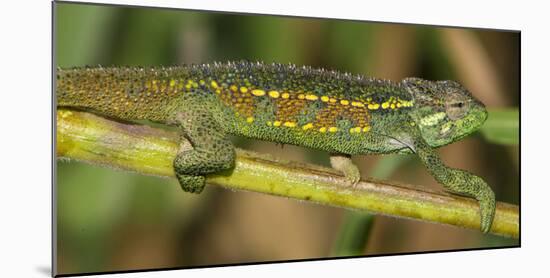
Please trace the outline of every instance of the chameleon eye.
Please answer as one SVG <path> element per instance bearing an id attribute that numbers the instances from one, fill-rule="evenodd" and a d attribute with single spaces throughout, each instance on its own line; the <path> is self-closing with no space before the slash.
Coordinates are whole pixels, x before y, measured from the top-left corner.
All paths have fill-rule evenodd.
<path id="1" fill-rule="evenodd" d="M 454 108 L 462 108 L 464 104 L 464 102 L 460 101 L 459 102 L 453 103 L 450 105 Z"/>
<path id="2" fill-rule="evenodd" d="M 447 97 L 445 104 L 446 113 L 448 117 L 452 120 L 456 120 L 461 118 L 467 113 L 468 109 L 468 100 L 462 95 L 456 94 L 452 94 Z"/>

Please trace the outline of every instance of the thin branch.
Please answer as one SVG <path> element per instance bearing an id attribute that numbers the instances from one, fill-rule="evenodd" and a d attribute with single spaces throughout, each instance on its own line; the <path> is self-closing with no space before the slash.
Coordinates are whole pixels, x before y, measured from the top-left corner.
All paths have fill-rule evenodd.
<path id="1" fill-rule="evenodd" d="M 475 229 L 479 229 L 479 208 L 476 200 L 414 186 L 398 184 L 371 179 L 362 181 L 353 188 L 346 185 L 346 180 L 335 170 L 313 165 L 280 160 L 266 155 L 237 149 L 237 159 L 235 168 L 231 171 L 207 176 L 207 182 L 232 189 L 253 191 L 351 209 L 362 210 L 399 217 L 409 218 Z M 78 160 L 93 164 L 164 177 L 174 177 L 172 162 L 179 147 L 178 143 L 180 139 L 176 132 L 142 125 L 112 121 L 89 113 L 60 109 L 57 113 L 57 157 Z M 499 202 L 491 233 L 517 238 L 519 234 L 518 206 Z M 191 148 L 187 141 L 187 148 Z"/>

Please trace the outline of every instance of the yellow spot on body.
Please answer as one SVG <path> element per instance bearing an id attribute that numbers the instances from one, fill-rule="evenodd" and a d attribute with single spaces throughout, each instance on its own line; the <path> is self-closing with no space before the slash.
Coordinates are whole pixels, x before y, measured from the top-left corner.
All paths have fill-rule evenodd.
<path id="1" fill-rule="evenodd" d="M 321 99 L 323 102 L 328 102 L 329 101 L 329 97 L 327 96 L 322 96 Z"/>
<path id="2" fill-rule="evenodd" d="M 246 93 L 248 90 L 248 88 L 247 88 L 243 86 L 244 87 L 240 87 L 240 92 L 242 93 Z"/>
<path id="3" fill-rule="evenodd" d="M 398 106 L 398 108 L 400 103 L 402 105 L 400 106 L 407 107 L 412 107 L 413 105 L 413 101 L 405 100 L 399 100 Z"/>
<path id="4" fill-rule="evenodd" d="M 195 88 L 197 88 L 198 87 L 198 83 L 197 82 L 193 82 L 192 86 Z"/>
<path id="5" fill-rule="evenodd" d="M 333 133 L 338 131 L 338 128 L 336 127 L 329 127 L 328 131 L 330 132 L 334 132 Z"/>
<path id="6" fill-rule="evenodd" d="M 397 106 L 393 103 L 390 105 L 391 109 L 395 109 L 396 107 Z"/>
<path id="7" fill-rule="evenodd" d="M 255 89 L 251 91 L 252 94 L 256 96 L 261 96 L 265 95 L 265 91 L 259 89 Z M 246 87 L 241 87 L 241 92 L 242 92 L 244 93 L 245 92 L 247 91 L 245 90 L 244 92 L 243 92 L 243 89 L 247 89 L 245 88 Z"/>
<path id="8" fill-rule="evenodd" d="M 287 127 L 295 127 L 296 125 L 296 123 L 294 122 L 285 122 L 283 125 Z"/>
<path id="9" fill-rule="evenodd" d="M 357 133 L 361 132 L 361 127 L 352 127 L 354 128 L 350 128 L 350 133 Z"/>
<path id="10" fill-rule="evenodd" d="M 218 95 L 219 93 L 220 95 L 221 91 L 220 89 L 216 89 L 215 91 Z"/>
<path id="11" fill-rule="evenodd" d="M 342 100 L 339 102 L 343 105 L 349 105 L 349 101 L 347 100 Z"/>
<path id="12" fill-rule="evenodd" d="M 212 80 L 214 81 L 211 81 L 211 87 L 215 88 L 216 89 L 219 87 L 216 81 Z"/>
<path id="13" fill-rule="evenodd" d="M 352 104 L 352 106 L 359 107 L 364 107 L 365 105 L 361 102 L 354 101 L 350 104 Z"/>
<path id="14" fill-rule="evenodd" d="M 321 127 L 319 130 L 319 132 L 323 133 L 327 131 L 327 128 L 325 127 Z"/>
<path id="15" fill-rule="evenodd" d="M 299 94 L 298 97 L 298 99 L 302 99 L 301 100 L 305 98 L 306 97 L 302 94 Z"/>
<path id="16" fill-rule="evenodd" d="M 171 79 L 169 83 L 170 88 L 171 87 L 174 87 L 176 83 L 177 82 L 173 79 Z"/>
<path id="17" fill-rule="evenodd" d="M 303 130 L 307 130 L 313 128 L 313 124 L 311 123 L 309 123 L 303 126 L 302 127 Z"/>
<path id="18" fill-rule="evenodd" d="M 190 89 L 191 88 L 191 84 L 187 84 L 185 85 L 186 89 Z"/>
<path id="19" fill-rule="evenodd" d="M 363 127 L 362 131 L 364 132 L 368 132 L 371 128 L 370 126 L 365 126 L 367 127 Z"/>
<path id="20" fill-rule="evenodd" d="M 397 108 L 399 108 L 403 105 L 399 102 L 396 104 Z"/>
<path id="21" fill-rule="evenodd" d="M 238 87 L 234 85 L 230 85 L 232 86 L 228 88 L 232 90 L 231 91 L 235 92 L 240 88 L 236 88 Z"/>
<path id="22" fill-rule="evenodd" d="M 268 95 L 273 98 L 278 98 L 280 94 L 279 93 L 278 91 L 270 91 L 269 90 Z"/>
<path id="23" fill-rule="evenodd" d="M 331 103 L 335 103 L 337 100 L 333 98 L 330 98 L 329 101 Z"/>
<path id="24" fill-rule="evenodd" d="M 290 97 L 289 93 L 285 93 L 287 92 L 283 93 L 282 93 L 281 97 L 284 99 L 288 99 Z"/>
<path id="25" fill-rule="evenodd" d="M 272 126 L 272 122 L 270 121 L 269 121 L 265 123 L 269 126 Z"/>
<path id="26" fill-rule="evenodd" d="M 200 80 L 199 83 L 201 86 L 204 85 L 205 85 L 205 81 L 204 80 Z"/>
<path id="27" fill-rule="evenodd" d="M 247 117 L 246 122 L 251 123 L 255 120 L 254 119 L 253 117 Z"/>
<path id="28" fill-rule="evenodd" d="M 304 97 L 308 100 L 317 100 L 318 98 L 316 95 L 308 94 Z"/>
<path id="29" fill-rule="evenodd" d="M 386 109 L 390 106 L 388 102 L 383 102 L 385 103 L 381 103 L 383 104 L 381 105 L 383 109 Z"/>
<path id="30" fill-rule="evenodd" d="M 272 125 L 277 127 L 281 125 L 281 121 L 275 121 L 272 123 L 274 124 Z"/>

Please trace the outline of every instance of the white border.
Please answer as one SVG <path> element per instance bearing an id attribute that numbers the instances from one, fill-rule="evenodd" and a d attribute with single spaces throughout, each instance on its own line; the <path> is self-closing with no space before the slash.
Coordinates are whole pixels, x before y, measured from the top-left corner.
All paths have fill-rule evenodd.
<path id="1" fill-rule="evenodd" d="M 405 276 L 444 277 L 516 277 L 530 273 L 546 273 L 548 239 L 547 200 L 550 195 L 548 183 L 545 178 L 548 155 L 548 136 L 544 135 L 549 128 L 547 106 L 550 102 L 548 50 L 550 51 L 547 13 L 549 9 L 542 4 L 529 4 L 522 0 L 511 3 L 482 1 L 391 1 L 387 0 L 370 2 L 345 0 L 333 1 L 226 1 L 203 0 L 199 1 L 100 1 L 104 3 L 123 3 L 135 5 L 149 5 L 211 10 L 323 17 L 460 26 L 522 30 L 522 177 L 522 248 L 517 249 L 446 253 L 278 264 L 108 275 L 101 277 L 206 277 L 217 275 L 232 277 L 244 277 L 294 275 L 306 276 L 311 275 L 333 276 L 344 275 L 383 277 Z M 44 1 L 13 1 L 3 5 L 0 17 L 2 32 L 0 66 L 2 136 L 0 136 L 2 150 L 0 210 L 2 220 L 0 242 L 2 258 L 1 277 L 46 277 L 44 270 L 50 267 L 50 228 L 50 186 L 51 110 L 50 105 L 51 3 Z"/>

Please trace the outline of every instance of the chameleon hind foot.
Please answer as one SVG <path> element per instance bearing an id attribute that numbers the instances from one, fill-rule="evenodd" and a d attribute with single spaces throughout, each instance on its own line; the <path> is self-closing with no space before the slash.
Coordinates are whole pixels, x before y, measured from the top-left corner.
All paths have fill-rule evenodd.
<path id="1" fill-rule="evenodd" d="M 342 172 L 347 181 L 351 186 L 355 186 L 359 182 L 361 178 L 360 172 L 357 166 L 356 166 L 348 155 L 334 154 L 330 156 L 330 161 L 332 168 Z"/>
<path id="2" fill-rule="evenodd" d="M 206 179 L 204 175 L 218 172 L 232 168 L 234 164 L 235 154 L 233 149 L 228 146 L 225 152 L 212 153 L 198 148 L 194 150 L 178 153 L 173 163 L 175 174 L 182 188 L 185 192 L 196 193 L 200 193 L 204 188 Z M 218 146 L 224 142 L 217 142 L 213 145 Z"/>
<path id="3" fill-rule="evenodd" d="M 191 144 L 193 149 L 184 151 L 180 150 L 176 156 L 173 163 L 174 170 L 179 182 L 184 191 L 194 193 L 200 193 L 203 189 L 205 185 L 205 175 L 218 172 L 232 168 L 235 162 L 235 150 L 231 142 L 227 136 L 208 112 L 201 108 L 190 105 L 185 112 L 178 113 L 176 117 L 176 122 L 182 130 L 182 137 L 188 140 Z"/>

